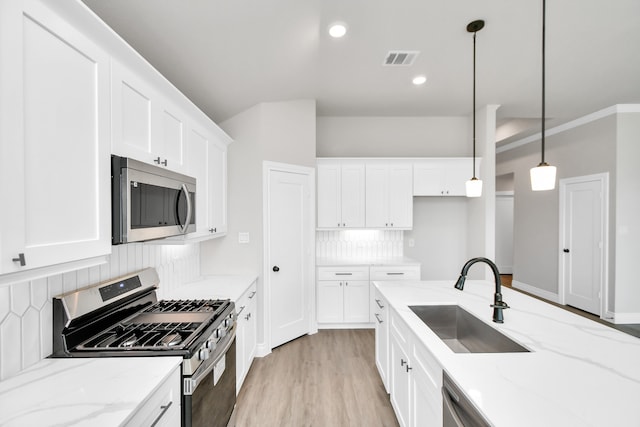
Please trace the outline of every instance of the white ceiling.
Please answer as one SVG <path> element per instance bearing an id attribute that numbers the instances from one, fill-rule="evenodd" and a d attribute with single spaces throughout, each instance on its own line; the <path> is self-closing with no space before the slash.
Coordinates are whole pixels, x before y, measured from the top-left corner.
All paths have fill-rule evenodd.
<path id="1" fill-rule="evenodd" d="M 472 35 L 465 30 L 468 22 L 484 18 L 487 26 L 477 34 L 477 105 L 500 104 L 499 119 L 541 117 L 541 0 L 121 0 L 82 0 L 216 122 L 220 122 L 260 102 L 316 98 L 318 115 L 335 116 L 428 116 L 469 115 L 472 109 Z M 547 0 L 547 118 L 570 119 L 618 103 L 640 103 L 640 0 Z M 388 50 L 417 50 L 421 52 L 412 67 L 389 68 L 381 65 Z M 337 20 L 347 22 L 349 30 L 344 39 L 331 39 L 326 32 L 329 23 Z M 425 73 L 429 80 L 421 88 L 411 85 L 412 76 Z"/>

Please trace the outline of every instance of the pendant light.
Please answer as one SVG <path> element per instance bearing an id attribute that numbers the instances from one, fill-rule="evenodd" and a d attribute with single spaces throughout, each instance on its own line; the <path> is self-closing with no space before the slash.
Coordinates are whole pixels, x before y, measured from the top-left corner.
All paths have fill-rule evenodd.
<path id="1" fill-rule="evenodd" d="M 545 26 L 546 4 L 546 0 L 542 0 L 542 102 L 541 135 L 541 162 L 537 167 L 531 168 L 530 173 L 532 191 L 539 191 L 552 190 L 555 188 L 556 166 L 550 166 L 545 160 Z"/>
<path id="2" fill-rule="evenodd" d="M 475 166 L 476 162 L 476 33 L 483 28 L 485 24 L 483 20 L 477 20 L 467 24 L 467 31 L 473 33 L 473 111 L 473 165 L 472 178 L 466 182 L 466 197 L 480 197 L 482 193 L 482 181 L 475 176 L 476 168 Z"/>

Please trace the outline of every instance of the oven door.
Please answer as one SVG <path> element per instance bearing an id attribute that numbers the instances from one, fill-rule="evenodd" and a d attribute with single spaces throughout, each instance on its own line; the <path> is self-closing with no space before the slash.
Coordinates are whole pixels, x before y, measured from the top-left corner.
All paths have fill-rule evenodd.
<path id="1" fill-rule="evenodd" d="M 230 419 L 236 403 L 236 343 L 235 333 L 227 343 L 227 348 L 213 363 L 209 365 L 201 372 L 195 371 L 191 383 L 196 385 L 189 396 L 183 393 L 183 427 L 226 427 Z"/>

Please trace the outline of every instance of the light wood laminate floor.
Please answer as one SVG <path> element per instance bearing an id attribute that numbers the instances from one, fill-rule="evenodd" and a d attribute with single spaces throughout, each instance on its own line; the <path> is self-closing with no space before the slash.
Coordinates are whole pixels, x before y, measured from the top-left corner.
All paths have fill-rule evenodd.
<path id="1" fill-rule="evenodd" d="M 386 427 L 399 426 L 375 365 L 374 333 L 372 329 L 360 330 L 321 330 L 317 334 L 304 336 L 277 348 L 269 355 L 263 358 L 256 358 L 238 396 L 234 424 L 238 427 L 336 427 L 349 426 Z"/>

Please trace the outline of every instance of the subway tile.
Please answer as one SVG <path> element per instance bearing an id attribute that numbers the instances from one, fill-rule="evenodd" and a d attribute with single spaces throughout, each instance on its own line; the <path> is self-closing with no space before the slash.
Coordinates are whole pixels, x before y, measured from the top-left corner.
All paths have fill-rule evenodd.
<path id="1" fill-rule="evenodd" d="M 20 328 L 21 326 L 20 317 L 13 313 L 9 313 L 0 326 L 0 358 L 2 361 L 0 368 L 0 380 L 3 380 L 17 373 L 21 370 L 21 333 Z"/>
<path id="2" fill-rule="evenodd" d="M 22 282 L 11 286 L 11 311 L 19 316 L 23 314 L 29 306 L 31 300 L 29 282 Z"/>
<path id="3" fill-rule="evenodd" d="M 30 282 L 31 306 L 39 310 L 41 309 L 48 299 L 48 295 L 47 278 L 40 278 Z"/>

